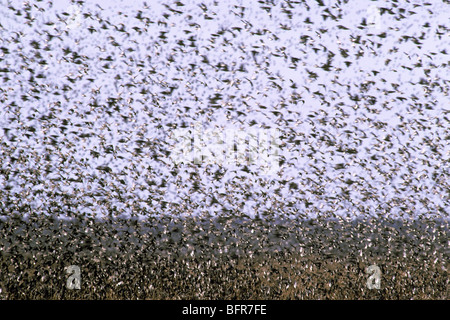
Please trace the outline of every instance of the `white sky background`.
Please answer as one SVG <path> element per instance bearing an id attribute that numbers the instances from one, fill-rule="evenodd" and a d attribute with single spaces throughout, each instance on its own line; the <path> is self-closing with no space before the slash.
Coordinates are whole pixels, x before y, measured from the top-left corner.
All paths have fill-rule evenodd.
<path id="1" fill-rule="evenodd" d="M 400 2 L 395 14 L 383 13 L 380 17 L 381 25 L 361 27 L 362 18 L 370 19 L 368 9 L 372 6 L 392 8 L 392 3 L 384 1 L 353 1 L 337 6 L 334 1 L 324 1 L 325 7 L 309 0 L 310 11 L 300 4 L 289 8 L 284 1 L 275 1 L 269 14 L 257 1 L 205 1 L 202 10 L 200 1 L 181 1 L 185 6 L 177 6 L 174 1 L 149 1 L 147 10 L 141 1 L 87 1 L 79 10 L 92 15 L 68 26 L 54 15 L 76 8 L 70 1 L 55 1 L 51 10 L 45 1 L 39 4 L 45 11 L 31 10 L 34 21 L 28 26 L 22 16 L 15 16 L 5 7 L 1 7 L 0 47 L 7 47 L 10 52 L 1 56 L 0 67 L 9 69 L 9 80 L 0 84 L 3 108 L 0 112 L 0 126 L 9 130 L 0 133 L 5 148 L 15 147 L 18 154 L 22 149 L 30 161 L 20 165 L 4 158 L 2 168 L 23 173 L 13 178 L 0 177 L 1 183 L 9 187 L 5 197 L 29 202 L 38 212 L 51 205 L 42 191 L 57 190 L 87 204 L 76 208 L 80 213 L 102 215 L 109 209 L 102 201 L 106 199 L 125 214 L 167 212 L 174 208 L 185 214 L 219 214 L 223 208 L 239 211 L 251 216 L 289 204 L 283 213 L 310 216 L 334 214 L 344 216 L 373 215 L 448 216 L 449 194 L 448 51 L 449 47 L 448 6 L 440 1 L 429 1 L 430 6 Z M 277 128 L 294 139 L 285 141 L 280 153 L 285 160 L 278 175 L 266 178 L 269 183 L 263 185 L 257 166 L 249 174 L 232 165 L 222 179 L 213 179 L 206 171 L 199 174 L 199 189 L 193 190 L 192 167 L 182 167 L 176 176 L 172 175 L 173 164 L 168 157 L 152 158 L 154 150 L 142 147 L 138 140 L 170 142 L 168 124 L 195 124 L 198 120 L 208 127 L 248 129 L 252 126 Z M 120 111 L 109 113 L 91 108 L 94 95 L 99 105 L 107 105 L 108 98 L 123 98 Z M 222 108 L 211 108 L 208 97 L 222 93 Z M 33 92 L 29 68 L 33 68 L 35 78 L 39 73 L 39 92 Z M 321 69 L 331 51 L 334 55 L 330 72 Z M 376 97 L 376 102 L 350 100 L 351 95 Z M 33 168 L 42 174 L 42 181 L 38 182 L 26 169 Z M 426 92 L 420 82 L 436 83 L 432 92 Z M 100 172 L 98 167 L 110 167 L 116 177 Z M 153 24 L 135 18 L 139 9 Z M 40 44 L 40 59 L 30 43 L 34 40 Z M 336 16 L 342 11 L 342 19 L 322 18 L 330 12 Z M 58 151 L 48 144 L 50 135 L 57 141 Z M 52 113 L 56 119 L 47 122 L 38 119 Z M 65 133 L 58 129 L 65 119 L 69 121 Z M 73 63 L 75 50 L 84 64 Z M 420 38 L 420 46 L 402 36 Z M 162 95 L 172 86 L 177 87 L 170 96 Z M 23 1 L 12 1 L 13 8 L 21 8 Z M 292 95 L 298 95 L 303 102 L 292 103 Z M 309 79 L 308 70 L 317 74 L 317 80 Z M 27 137 L 27 127 L 34 127 L 36 131 Z M 283 6 L 292 12 L 292 20 L 283 11 Z M 341 150 L 352 149 L 357 153 L 337 152 L 339 145 Z M 361 85 L 367 82 L 367 91 L 361 94 Z M 13 134 L 20 138 L 13 143 L 8 138 Z M 210 204 L 213 194 L 220 204 Z M 144 152 L 138 156 L 133 152 L 137 147 Z M 110 145 L 116 153 L 103 152 Z M 159 38 L 161 31 L 166 32 L 166 40 Z M 20 98 L 24 95 L 31 95 L 26 102 Z M 182 13 L 169 11 L 164 4 Z M 38 64 L 41 59 L 47 60 L 47 65 Z M 222 70 L 225 64 L 234 72 Z M 242 17 L 239 6 L 246 6 Z M 64 84 L 72 88 L 62 92 Z M 351 40 L 360 37 L 359 45 Z M 44 173 L 45 165 L 53 169 Z M 148 186 L 152 179 L 158 185 Z M 20 34 L 20 42 L 12 41 Z M 126 32 L 119 32 L 122 23 Z M 51 160 L 42 160 L 49 153 Z M 52 50 L 42 50 L 48 44 Z M 89 26 L 98 31 L 90 33 Z M 294 182 L 299 189 L 290 188 Z"/>

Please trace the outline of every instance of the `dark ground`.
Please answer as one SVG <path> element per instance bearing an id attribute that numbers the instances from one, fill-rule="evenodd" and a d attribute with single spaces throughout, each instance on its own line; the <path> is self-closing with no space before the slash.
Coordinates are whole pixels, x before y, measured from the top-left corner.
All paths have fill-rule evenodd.
<path id="1" fill-rule="evenodd" d="M 309 220 L 268 219 L 264 220 L 238 219 L 234 217 L 185 219 L 153 218 L 143 221 L 119 219 L 102 221 L 84 219 L 64 221 L 50 217 L 34 216 L 25 221 L 20 216 L 0 221 L 0 299 L 311 299 L 448 299 L 450 294 L 448 277 L 449 259 L 449 235 L 448 220 L 406 221 L 397 220 L 383 221 L 372 220 L 347 222 L 327 220 Z M 75 264 L 81 268 L 81 290 L 66 289 L 67 275 L 64 268 Z M 375 263 L 381 270 L 381 289 L 368 289 L 366 268 Z"/>

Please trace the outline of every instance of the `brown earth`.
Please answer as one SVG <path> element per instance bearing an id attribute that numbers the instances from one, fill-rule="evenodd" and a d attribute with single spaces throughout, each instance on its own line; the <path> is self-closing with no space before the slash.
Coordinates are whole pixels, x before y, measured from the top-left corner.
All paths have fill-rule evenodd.
<path id="1" fill-rule="evenodd" d="M 17 216 L 0 222 L 0 299 L 275 299 L 449 299 L 448 260 L 448 248 L 449 230 L 447 221 L 428 220 L 407 222 L 398 220 L 371 220 L 347 222 L 335 220 L 243 219 L 233 216 L 218 218 L 172 219 L 167 217 L 153 218 L 143 221 L 117 219 L 100 221 L 89 219 L 63 221 L 50 217 L 35 216 L 25 220 Z M 66 283 L 69 276 L 64 269 L 71 265 L 78 265 L 81 271 L 81 285 L 79 290 L 67 288 Z M 368 289 L 367 284 L 370 275 L 365 268 L 376 264 L 381 270 L 380 289 Z"/>

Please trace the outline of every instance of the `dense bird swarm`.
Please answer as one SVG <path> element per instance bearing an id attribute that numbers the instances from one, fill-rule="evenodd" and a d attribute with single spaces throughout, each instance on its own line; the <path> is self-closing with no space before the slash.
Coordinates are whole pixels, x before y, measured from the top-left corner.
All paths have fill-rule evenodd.
<path id="1" fill-rule="evenodd" d="M 354 221 L 347 223 L 323 219 L 301 220 L 278 219 L 267 221 L 256 219 L 238 220 L 231 217 L 218 217 L 210 219 L 176 219 L 164 217 L 140 221 L 134 219 L 99 221 L 91 221 L 81 218 L 71 222 L 49 217 L 37 217 L 30 217 L 26 223 L 18 217 L 0 225 L 1 237 L 0 282 L 0 298 L 7 299 L 448 299 L 448 224 L 443 221 L 406 222 L 398 221 Z M 81 290 L 71 290 L 66 287 L 69 276 L 64 270 L 71 265 L 80 266 Z M 381 270 L 381 289 L 370 289 L 366 286 L 370 276 L 365 269 L 376 264 Z"/>
<path id="2" fill-rule="evenodd" d="M 448 298 L 450 127 L 448 89 L 448 2 L 387 1 L 382 3 L 339 1 L 153 1 L 119 5 L 76 2 L 62 9 L 43 1 L 22 2 L 1 0 L 0 13 L 0 298 L 87 298 L 91 299 L 180 298 L 307 298 Z M 203 130 L 278 130 L 279 171 L 269 176 L 254 162 L 227 164 L 219 155 L 213 163 L 175 163 L 172 157 L 179 144 L 172 132 L 200 125 Z M 78 291 L 65 288 L 64 266 L 80 265 L 83 287 Z M 365 268 L 374 263 L 382 270 L 381 290 L 367 289 Z"/>

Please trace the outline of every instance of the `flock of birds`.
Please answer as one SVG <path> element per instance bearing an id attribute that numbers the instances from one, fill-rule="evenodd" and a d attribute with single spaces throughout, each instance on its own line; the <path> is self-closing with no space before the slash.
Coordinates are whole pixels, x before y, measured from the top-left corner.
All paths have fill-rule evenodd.
<path id="1" fill-rule="evenodd" d="M 323 1 L 194 1 L 183 0 L 144 3 L 108 7 L 83 1 L 73 2 L 71 9 L 55 10 L 51 1 L 5 2 L 1 5 L 0 38 L 0 214 L 56 214 L 62 216 L 150 216 L 157 215 L 194 216 L 232 214 L 253 217 L 285 216 L 308 217 L 449 217 L 449 140 L 448 57 L 449 37 L 445 2 L 388 1 L 379 4 L 377 26 L 367 10 L 372 3 L 341 1 L 326 6 Z M 275 176 L 262 176 L 256 164 L 227 166 L 219 162 L 207 165 L 173 164 L 170 155 L 177 143 L 170 133 L 177 129 L 188 128 L 199 122 L 206 128 L 280 130 L 280 169 Z"/>
<path id="2" fill-rule="evenodd" d="M 435 1 L 321 1 L 267 0 L 251 1 L 177 0 L 121 3 L 94 1 L 73 1 L 64 8 L 61 1 L 0 1 L 0 220 L 0 270 L 0 298 L 112 298 L 199 299 L 388 298 L 439 298 L 448 296 L 449 137 L 448 60 L 448 3 Z M 241 132 L 278 130 L 279 170 L 267 176 L 258 163 L 211 163 L 173 162 L 173 154 L 180 145 L 174 130 L 190 133 L 193 127 L 222 132 L 231 129 Z M 61 290 L 61 269 L 73 264 L 82 266 L 84 290 Z M 375 263 L 383 267 L 383 290 L 365 290 L 366 266 Z"/>

